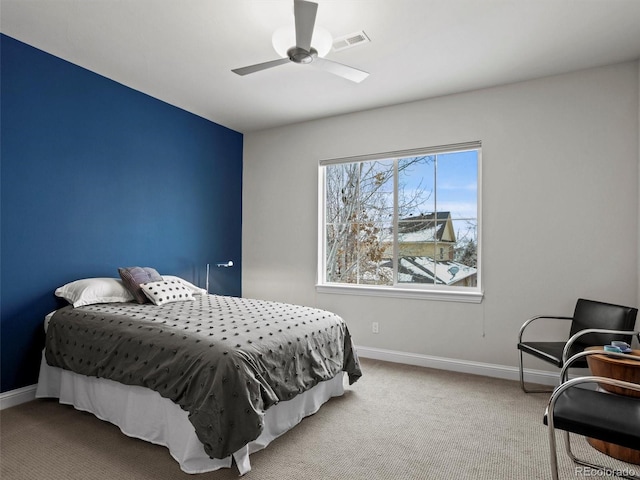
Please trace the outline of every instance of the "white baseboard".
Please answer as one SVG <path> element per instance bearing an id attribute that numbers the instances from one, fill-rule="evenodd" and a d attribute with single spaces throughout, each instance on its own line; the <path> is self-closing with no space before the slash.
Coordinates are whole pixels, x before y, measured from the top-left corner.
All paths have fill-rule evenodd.
<path id="1" fill-rule="evenodd" d="M 28 402 L 35 399 L 36 385 L 31 385 L 25 387 L 5 392 L 0 394 L 0 410 Z"/>
<path id="2" fill-rule="evenodd" d="M 389 350 L 369 347 L 357 346 L 356 350 L 360 357 L 392 362 L 445 370 L 491 377 L 519 381 L 519 369 L 516 367 L 470 361 Z M 554 386 L 558 385 L 559 374 L 547 371 L 524 369 L 525 382 Z"/>
<path id="3" fill-rule="evenodd" d="M 357 346 L 356 349 L 360 357 L 411 365 L 485 376 L 510 380 L 519 381 L 519 372 L 517 367 L 440 357 L 431 356 L 369 347 Z M 0 394 L 0 410 L 24 403 L 35 399 L 36 384 Z M 525 382 L 554 386 L 558 384 L 558 374 L 546 371 L 525 369 Z"/>

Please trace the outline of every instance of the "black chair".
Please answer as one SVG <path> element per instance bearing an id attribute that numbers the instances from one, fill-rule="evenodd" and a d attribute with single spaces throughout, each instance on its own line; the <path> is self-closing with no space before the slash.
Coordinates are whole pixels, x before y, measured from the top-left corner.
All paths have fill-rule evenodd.
<path id="1" fill-rule="evenodd" d="M 520 353 L 519 368 L 520 383 L 522 390 L 528 393 L 548 392 L 552 390 L 541 390 L 527 389 L 524 382 L 523 363 L 523 352 L 531 355 L 562 368 L 564 361 L 568 358 L 590 346 L 601 346 L 610 344 L 614 339 L 631 343 L 633 331 L 639 309 L 584 299 L 578 299 L 573 317 L 540 315 L 529 319 L 522 325 L 519 334 L 517 347 Z M 540 319 L 571 320 L 569 340 L 559 341 L 544 341 L 526 342 L 522 340 L 525 329 L 534 321 Z M 587 365 L 585 358 L 580 358 L 573 367 L 584 369 Z"/>
<path id="2" fill-rule="evenodd" d="M 636 469 L 631 468 L 618 471 L 579 459 L 572 453 L 569 432 L 634 449 L 640 448 L 640 398 L 614 394 L 598 389 L 583 388 L 585 384 L 607 384 L 640 392 L 640 384 L 632 383 L 609 378 L 593 376 L 579 377 L 566 381 L 569 366 L 574 362 L 585 361 L 585 356 L 605 353 L 612 356 L 629 358 L 624 354 L 607 352 L 603 350 L 593 350 L 577 354 L 566 361 L 560 374 L 561 384 L 554 391 L 550 398 L 543 420 L 548 427 L 551 471 L 553 480 L 558 480 L 558 464 L 556 446 L 555 429 L 563 430 L 566 452 L 574 463 L 625 478 L 640 479 L 640 466 Z"/>

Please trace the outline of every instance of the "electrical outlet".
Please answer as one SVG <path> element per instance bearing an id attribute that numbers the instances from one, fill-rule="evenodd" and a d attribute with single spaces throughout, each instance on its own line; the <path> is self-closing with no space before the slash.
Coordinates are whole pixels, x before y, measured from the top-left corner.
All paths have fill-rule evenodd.
<path id="1" fill-rule="evenodd" d="M 372 332 L 375 334 L 379 333 L 379 323 L 377 322 L 373 322 L 372 325 Z"/>

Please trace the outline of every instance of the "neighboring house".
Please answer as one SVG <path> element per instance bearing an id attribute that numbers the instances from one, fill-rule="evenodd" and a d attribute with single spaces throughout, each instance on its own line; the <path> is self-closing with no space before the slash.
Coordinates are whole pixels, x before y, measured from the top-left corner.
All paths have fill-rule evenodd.
<path id="1" fill-rule="evenodd" d="M 454 260 L 456 246 L 456 237 L 450 212 L 438 212 L 400 219 L 398 223 L 398 244 L 399 250 L 398 283 L 432 283 L 456 286 L 475 286 L 477 282 L 477 269 L 472 266 L 468 266 Z M 379 266 L 383 269 L 392 269 L 392 242 L 386 240 L 388 245 L 385 250 L 385 261 Z"/>
<path id="2" fill-rule="evenodd" d="M 400 253 L 402 257 L 408 256 L 429 257 L 439 260 L 453 260 L 456 243 L 456 238 L 450 212 L 438 212 L 400 219 L 398 223 L 398 242 L 400 249 Z"/>

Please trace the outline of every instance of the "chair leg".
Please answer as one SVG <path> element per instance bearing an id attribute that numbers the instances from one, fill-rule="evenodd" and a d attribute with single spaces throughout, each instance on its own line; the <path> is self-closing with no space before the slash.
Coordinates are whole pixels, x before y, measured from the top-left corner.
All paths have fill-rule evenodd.
<path id="1" fill-rule="evenodd" d="M 594 464 L 578 458 L 573 454 L 571 450 L 570 439 L 570 435 L 568 431 L 563 431 L 564 437 L 565 446 L 565 450 L 570 459 L 576 464 L 586 466 L 595 470 L 606 472 L 611 472 L 612 476 L 633 480 L 640 480 L 640 476 L 631 475 L 633 476 L 624 475 L 622 471 L 606 467 L 598 464 Z M 556 460 L 556 470 L 557 468 L 557 458 Z M 555 444 L 554 446 L 554 452 L 555 450 Z M 555 477 L 554 480 L 558 480 Z"/>
<path id="2" fill-rule="evenodd" d="M 556 443 L 555 430 L 552 425 L 549 425 L 548 432 L 549 436 L 550 454 L 550 463 L 552 476 L 552 480 L 559 480 L 558 473 L 558 464 L 556 448 Z"/>
<path id="3" fill-rule="evenodd" d="M 519 376 L 521 389 L 526 393 L 549 393 L 553 392 L 553 388 L 549 389 L 527 389 L 525 385 L 524 378 L 523 358 L 523 354 L 522 350 L 519 350 Z"/>

